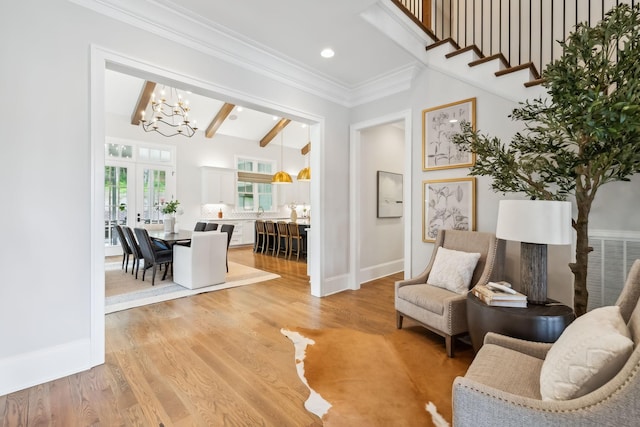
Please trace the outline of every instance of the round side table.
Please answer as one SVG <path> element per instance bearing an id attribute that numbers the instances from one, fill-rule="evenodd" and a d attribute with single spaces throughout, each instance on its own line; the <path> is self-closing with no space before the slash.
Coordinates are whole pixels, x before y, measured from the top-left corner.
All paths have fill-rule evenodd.
<path id="1" fill-rule="evenodd" d="M 545 305 L 528 304 L 528 308 L 520 308 L 489 306 L 470 293 L 467 296 L 467 317 L 470 335 L 475 353 L 482 347 L 484 337 L 487 332 L 494 332 L 513 337 L 531 341 L 551 343 L 556 341 L 567 326 L 576 318 L 572 308 L 552 300 Z"/>

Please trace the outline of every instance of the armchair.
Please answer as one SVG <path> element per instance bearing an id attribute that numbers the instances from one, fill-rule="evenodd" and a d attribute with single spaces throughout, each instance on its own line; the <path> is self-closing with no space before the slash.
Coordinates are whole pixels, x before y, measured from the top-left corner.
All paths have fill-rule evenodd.
<path id="1" fill-rule="evenodd" d="M 484 284 L 491 280 L 501 280 L 504 258 L 504 241 L 496 238 L 494 234 L 490 233 L 453 230 L 440 230 L 436 240 L 431 259 L 425 270 L 418 276 L 410 279 L 396 282 L 395 287 L 395 301 L 397 328 L 401 330 L 404 317 L 411 318 L 430 330 L 444 337 L 447 355 L 453 358 L 454 348 L 454 338 L 468 331 L 466 311 L 466 294 L 462 294 L 427 284 L 439 247 L 469 253 L 480 253 L 480 257 L 473 272 L 470 284 L 470 288 L 479 283 Z"/>
<path id="2" fill-rule="evenodd" d="M 190 246 L 185 246 L 175 245 L 173 251 L 173 276 L 174 282 L 190 289 L 194 289 L 217 284 L 224 283 L 226 276 L 226 271 L 227 233 L 211 232 L 193 233 Z"/>
<path id="3" fill-rule="evenodd" d="M 604 384 L 592 391 L 587 390 L 566 400 L 543 400 L 542 395 L 541 377 L 545 360 L 551 355 L 550 350 L 564 338 L 563 335 L 556 344 L 529 342 L 492 333 L 486 335 L 483 346 L 476 356 L 465 376 L 456 378 L 453 385 L 453 419 L 455 427 L 510 426 L 573 426 L 577 427 L 594 426 L 626 426 L 637 425 L 640 418 L 640 305 L 640 260 L 636 260 L 631 269 L 622 292 L 616 303 L 620 310 L 621 321 L 627 324 L 633 344 L 633 350 L 620 369 L 613 372 L 613 378 L 604 380 Z M 567 363 L 574 375 L 578 366 L 573 361 Z M 585 352 L 579 354 L 591 363 L 592 359 L 585 356 L 591 350 L 588 346 Z M 605 366 L 610 366 L 610 362 L 606 362 Z"/>

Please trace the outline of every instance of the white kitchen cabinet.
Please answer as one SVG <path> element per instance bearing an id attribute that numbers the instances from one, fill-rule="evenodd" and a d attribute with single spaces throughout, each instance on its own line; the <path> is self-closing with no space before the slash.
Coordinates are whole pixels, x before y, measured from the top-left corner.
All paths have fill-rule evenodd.
<path id="1" fill-rule="evenodd" d="M 209 167 L 201 167 L 201 204 L 220 204 L 235 205 L 236 170 L 232 169 Z"/>
<path id="2" fill-rule="evenodd" d="M 242 227 L 243 231 L 242 238 L 242 245 L 253 245 L 255 242 L 255 220 L 246 220 L 242 222 Z"/>

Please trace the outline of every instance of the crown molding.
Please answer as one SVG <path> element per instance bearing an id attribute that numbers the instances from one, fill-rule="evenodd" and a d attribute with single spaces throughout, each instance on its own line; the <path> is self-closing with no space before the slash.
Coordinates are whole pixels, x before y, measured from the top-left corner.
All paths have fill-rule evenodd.
<path id="1" fill-rule="evenodd" d="M 407 90 L 415 73 L 415 64 L 391 72 L 354 86 L 347 85 L 328 76 L 321 74 L 299 62 L 217 23 L 203 19 L 170 0 L 156 0 L 153 4 L 147 1 L 115 0 L 68 0 L 73 3 L 119 21 L 217 58 L 303 91 L 346 107 L 351 107 L 401 91 Z"/>

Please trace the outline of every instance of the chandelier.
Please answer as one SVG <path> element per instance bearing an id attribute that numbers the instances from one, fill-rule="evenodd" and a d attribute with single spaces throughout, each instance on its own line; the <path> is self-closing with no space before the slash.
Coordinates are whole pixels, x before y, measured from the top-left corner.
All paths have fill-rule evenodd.
<path id="1" fill-rule="evenodd" d="M 182 99 L 182 95 L 178 93 L 177 89 L 170 88 L 170 93 L 173 99 L 166 99 L 164 87 L 160 94 L 160 101 L 156 100 L 156 95 L 154 91 L 151 96 L 150 113 L 152 119 L 146 121 L 146 111 L 142 110 L 140 119 L 143 129 L 147 132 L 157 132 L 166 137 L 181 135 L 188 137 L 192 137 L 197 129 L 196 121 L 190 122 L 188 116 L 190 109 L 188 101 Z"/>

